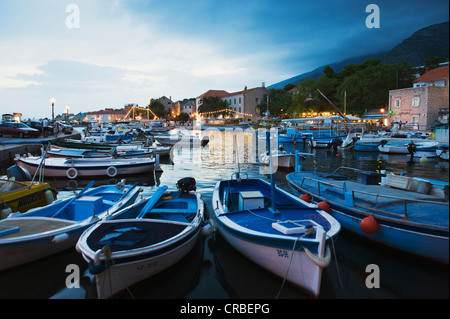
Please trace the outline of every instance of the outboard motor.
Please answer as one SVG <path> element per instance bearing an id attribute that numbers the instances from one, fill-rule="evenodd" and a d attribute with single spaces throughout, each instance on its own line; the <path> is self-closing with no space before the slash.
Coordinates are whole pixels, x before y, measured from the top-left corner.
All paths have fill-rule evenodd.
<path id="1" fill-rule="evenodd" d="M 409 143 L 407 148 L 409 153 L 410 153 L 411 156 L 414 156 L 414 152 L 415 153 L 417 148 L 415 144 L 411 141 L 411 143 Z"/>
<path id="2" fill-rule="evenodd" d="M 7 169 L 7 173 L 8 179 L 12 179 L 10 178 L 14 177 L 16 181 L 20 181 L 22 182 L 27 181 L 31 181 L 32 179 L 32 177 L 30 173 L 25 169 L 17 165 L 13 165 Z"/>
<path id="3" fill-rule="evenodd" d="M 187 193 L 191 191 L 195 191 L 196 189 L 196 182 L 195 178 L 190 177 L 181 179 L 177 182 L 177 186 L 178 190 L 182 193 Z"/>

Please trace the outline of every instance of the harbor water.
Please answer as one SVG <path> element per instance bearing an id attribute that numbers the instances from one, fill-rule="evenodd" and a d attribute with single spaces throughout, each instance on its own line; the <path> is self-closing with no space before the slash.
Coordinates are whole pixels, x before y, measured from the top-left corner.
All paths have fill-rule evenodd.
<path id="1" fill-rule="evenodd" d="M 205 238 L 202 238 L 188 256 L 171 268 L 118 294 L 115 298 L 128 299 L 132 298 L 141 299 L 276 299 L 305 299 L 311 297 L 273 275 L 247 259 L 228 245 L 217 232 Z M 380 246 L 355 236 L 343 230 L 334 244 L 331 265 L 323 271 L 320 299 L 386 299 L 449 298 L 449 278 L 448 265 L 442 265 Z M 230 179 L 231 175 L 239 170 L 242 177 L 270 179 L 258 161 L 258 146 L 248 132 L 236 138 L 227 136 L 227 131 L 211 136 L 209 144 L 204 147 L 186 148 L 174 148 L 170 159 L 161 159 L 161 170 L 144 176 L 124 176 L 128 184 L 138 183 L 144 190 L 143 196 L 150 195 L 162 184 L 174 189 L 178 180 L 185 177 L 195 177 L 197 184 L 197 191 L 201 193 L 210 211 L 212 211 L 212 194 L 215 184 L 222 179 Z M 87 265 L 75 248 L 56 255 L 0 273 L 0 299 L 95 299 L 94 277 L 89 274 Z M 389 155 L 341 150 L 310 149 L 307 145 L 286 143 L 285 150 L 315 154 L 306 157 L 302 164 L 303 169 L 330 172 L 341 166 L 373 171 L 384 170 L 395 173 L 447 181 L 449 177 L 449 163 L 431 157 L 427 162 L 405 155 Z M 47 181 L 59 190 L 59 198 L 67 197 L 88 184 L 90 180 L 53 179 L 49 177 Z M 67 286 L 70 265 L 76 265 L 80 271 L 79 287 L 71 288 Z M 376 265 L 379 270 L 379 287 L 371 287 L 366 283 L 370 274 L 370 265 Z M 291 192 L 286 180 L 287 172 L 278 170 L 274 173 L 276 185 Z M 96 180 L 95 185 L 114 184 L 119 180 L 113 179 Z M 5 175 L 7 166 L 0 168 L 0 175 Z"/>

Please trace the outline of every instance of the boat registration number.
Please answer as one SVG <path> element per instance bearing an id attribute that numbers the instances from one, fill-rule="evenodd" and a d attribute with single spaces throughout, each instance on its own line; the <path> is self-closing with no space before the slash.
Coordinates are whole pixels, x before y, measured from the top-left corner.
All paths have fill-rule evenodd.
<path id="1" fill-rule="evenodd" d="M 283 250 L 277 249 L 278 257 L 287 258 L 289 258 L 289 252 L 285 250 Z"/>
<path id="2" fill-rule="evenodd" d="M 33 252 L 34 248 L 32 247 L 23 247 L 25 248 L 9 249 L 5 249 L 3 255 L 6 256 L 11 256 L 19 254 L 27 254 Z"/>

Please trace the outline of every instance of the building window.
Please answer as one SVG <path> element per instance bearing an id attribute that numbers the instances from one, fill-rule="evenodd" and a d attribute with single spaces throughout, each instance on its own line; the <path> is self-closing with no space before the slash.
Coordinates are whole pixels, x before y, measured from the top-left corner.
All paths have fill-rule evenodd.
<path id="1" fill-rule="evenodd" d="M 401 105 L 401 99 L 396 99 L 394 103 L 394 106 L 399 108 Z"/>
<path id="2" fill-rule="evenodd" d="M 239 104 L 241 104 L 241 96 L 239 99 Z"/>
<path id="3" fill-rule="evenodd" d="M 412 101 L 412 106 L 417 107 L 419 106 L 420 102 L 420 98 L 418 97 L 414 97 Z"/>

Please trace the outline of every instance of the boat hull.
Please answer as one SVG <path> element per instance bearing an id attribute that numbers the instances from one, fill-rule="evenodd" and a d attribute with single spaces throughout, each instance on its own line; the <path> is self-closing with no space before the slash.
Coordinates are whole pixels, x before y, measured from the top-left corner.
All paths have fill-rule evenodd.
<path id="1" fill-rule="evenodd" d="M 198 228 L 195 233 L 185 242 L 180 245 L 173 245 L 173 248 L 162 253 L 152 255 L 151 257 L 145 257 L 133 262 L 116 264 L 109 267 L 104 271 L 95 276 L 98 299 L 105 299 L 114 295 L 128 287 L 157 274 L 174 265 L 189 253 L 196 244 L 199 237 L 200 230 Z M 184 239 L 182 237 L 180 241 Z"/>
<path id="2" fill-rule="evenodd" d="M 94 196 L 98 195 L 101 190 L 109 191 L 111 196 L 122 197 L 119 201 L 110 204 L 105 211 L 97 212 L 96 216 L 89 217 L 78 222 L 78 221 L 56 218 L 52 216 L 71 200 L 69 199 L 53 203 L 53 204 L 27 212 L 27 213 L 9 217 L 0 222 L 0 230 L 18 228 L 18 232 L 0 236 L 0 256 L 2 256 L 0 263 L 0 271 L 8 269 L 52 255 L 70 248 L 74 247 L 81 234 L 89 227 L 95 224 L 102 218 L 108 218 L 108 214 L 112 214 L 119 209 L 131 205 L 136 199 L 139 194 L 139 189 L 135 188 L 127 187 L 128 191 L 125 195 L 118 192 L 112 196 L 112 190 L 115 186 L 103 186 L 86 193 L 86 196 Z M 82 203 L 79 205 L 86 205 Z"/>
<path id="3" fill-rule="evenodd" d="M 165 186 L 157 190 L 152 197 L 143 199 L 131 206 L 117 212 L 111 220 L 102 222 L 88 229 L 81 237 L 76 246 L 77 250 L 89 264 L 89 272 L 95 276 L 97 293 L 97 297 L 101 299 L 109 298 L 124 289 L 158 273 L 172 266 L 184 257 L 192 250 L 203 231 L 205 206 L 200 194 L 188 192 L 165 192 Z"/>
<path id="4" fill-rule="evenodd" d="M 216 219 L 219 226 L 218 229 L 220 233 L 229 244 L 236 250 L 249 259 L 263 268 L 276 275 L 287 280 L 290 283 L 308 292 L 312 295 L 317 297 L 320 292 L 320 288 L 322 273 L 322 268 L 316 264 L 306 255 L 305 251 L 290 250 L 285 247 L 272 247 L 254 242 L 241 238 L 225 227 Z"/>
<path id="5" fill-rule="evenodd" d="M 14 243 L 0 243 L 0 255 L 2 256 L 2 260 L 0 264 L 0 272 L 21 265 L 41 259 L 74 247 L 79 237 L 82 233 L 89 225 L 81 227 L 71 227 L 72 229 L 67 228 L 60 231 L 52 232 L 51 235 L 45 236 L 41 236 L 27 240 L 14 242 Z M 62 241 L 54 241 L 54 238 L 57 238 L 60 237 Z M 62 238 L 66 238 L 63 241 Z"/>
<path id="6" fill-rule="evenodd" d="M 326 237 L 329 241 L 339 233 L 340 226 L 336 220 L 320 209 L 310 207 L 308 204 L 301 204 L 297 198 L 280 189 L 276 190 L 276 200 L 279 206 L 275 216 L 270 208 L 262 207 L 263 202 L 256 203 L 249 197 L 248 205 L 258 205 L 253 208 L 245 206 L 244 194 L 260 196 L 254 193 L 261 193 L 265 203 L 271 196 L 270 185 L 263 180 L 234 180 L 218 182 L 213 192 L 214 220 L 221 235 L 239 252 L 260 266 L 316 297 L 319 295 L 323 268 L 327 267 L 330 261 L 324 262 L 329 256 Z M 279 226 L 293 223 L 297 228 L 300 224 L 313 226 L 314 230 L 313 234 L 301 233 L 286 231 Z M 237 208 L 235 195 L 240 196 L 239 208 Z"/>
<path id="7" fill-rule="evenodd" d="M 392 199 L 392 204 L 386 203 L 385 206 L 380 204 L 384 193 L 379 193 L 375 204 L 367 204 L 377 193 L 370 197 L 361 194 L 360 200 L 354 193 L 354 189 L 358 189 L 364 194 L 368 194 L 372 192 L 373 187 L 384 187 L 375 185 L 347 184 L 349 194 L 346 199 L 344 195 L 337 197 L 338 191 L 331 192 L 327 187 L 335 182 L 328 180 L 324 180 L 307 172 L 303 173 L 296 172 L 288 175 L 287 180 L 290 186 L 298 195 L 311 194 L 315 204 L 326 200 L 331 209 L 330 214 L 339 221 L 343 228 L 376 243 L 412 254 L 445 263 L 449 263 L 448 252 L 449 248 L 448 237 L 448 212 L 447 216 L 447 226 L 443 225 L 426 225 L 426 216 L 419 220 L 410 219 L 422 211 L 432 210 L 436 212 L 435 216 L 429 216 L 433 219 L 438 215 L 445 219 L 445 210 L 448 210 L 448 203 L 431 207 L 425 205 L 419 206 L 408 206 L 408 214 L 402 217 L 400 209 L 405 209 L 403 201 Z M 372 234 L 365 233 L 360 226 L 363 219 L 371 215 L 375 216 L 379 230 Z M 413 192 L 399 190 L 385 187 L 387 191 L 393 196 L 412 199 Z M 376 212 L 376 206 L 383 207 L 391 211 L 384 213 Z M 423 197 L 432 202 L 432 196 L 416 194 L 418 198 Z M 318 180 L 322 182 L 319 193 L 314 190 L 318 184 Z M 394 207 L 398 207 L 399 211 L 397 215 Z M 349 200 L 353 195 L 354 204 Z"/>
<path id="8" fill-rule="evenodd" d="M 45 175 L 60 178 L 66 178 L 73 179 L 78 178 L 107 177 L 142 174 L 150 172 L 154 170 L 154 165 L 155 161 L 150 159 L 146 160 L 130 159 L 126 161 L 120 161 L 104 159 L 96 162 L 89 161 L 83 162 L 84 159 L 75 159 L 74 162 L 56 161 L 50 161 L 53 159 L 46 159 L 45 168 Z M 32 174 L 35 174 L 38 169 L 40 161 L 40 158 L 19 158 L 17 161 L 17 165 L 27 170 Z"/>

